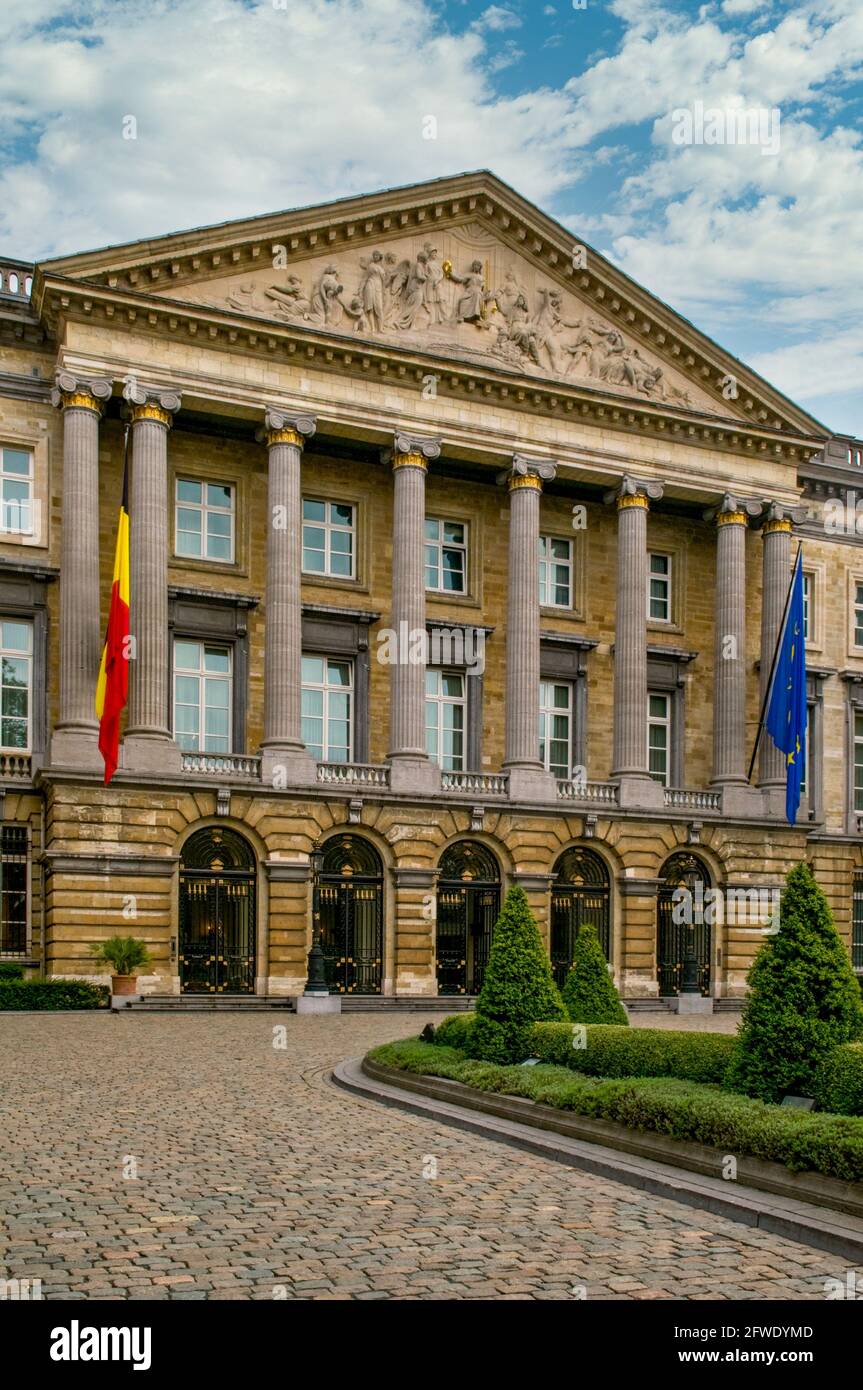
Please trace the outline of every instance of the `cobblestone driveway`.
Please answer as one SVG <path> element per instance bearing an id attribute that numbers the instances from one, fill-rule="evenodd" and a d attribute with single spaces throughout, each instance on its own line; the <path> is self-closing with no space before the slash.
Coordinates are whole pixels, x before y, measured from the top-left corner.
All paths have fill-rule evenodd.
<path id="1" fill-rule="evenodd" d="M 420 1031 L 425 1017 L 347 1015 L 337 1020 L 270 1015 L 5 1016 L 0 1016 L 2 1202 L 6 1223 L 0 1246 L 8 1277 L 41 1278 L 43 1298 L 510 1298 L 567 1299 L 583 1284 L 590 1299 L 822 1298 L 824 1277 L 845 1275 L 838 1259 L 747 1228 L 341 1092 L 324 1079 L 331 1065 L 378 1042 Z M 287 1050 L 272 1046 L 275 1023 L 287 1027 Z"/>

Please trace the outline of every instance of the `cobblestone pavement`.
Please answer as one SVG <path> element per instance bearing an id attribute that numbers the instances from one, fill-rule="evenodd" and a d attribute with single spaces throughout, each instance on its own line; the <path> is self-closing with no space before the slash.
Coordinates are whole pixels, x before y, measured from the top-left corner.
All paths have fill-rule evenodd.
<path id="1" fill-rule="evenodd" d="M 825 1276 L 845 1276 L 841 1260 L 727 1221 L 339 1091 L 326 1078 L 334 1062 L 422 1028 L 425 1017 L 347 1015 L 339 1019 L 274 1015 L 5 1016 L 1 1016 L 0 1195 L 7 1220 L 0 1246 L 6 1277 L 41 1278 L 44 1299 L 266 1299 L 277 1297 L 316 1299 L 571 1299 L 580 1285 L 590 1299 L 820 1299 Z M 286 1027 L 287 1049 L 273 1048 L 276 1020 Z"/>

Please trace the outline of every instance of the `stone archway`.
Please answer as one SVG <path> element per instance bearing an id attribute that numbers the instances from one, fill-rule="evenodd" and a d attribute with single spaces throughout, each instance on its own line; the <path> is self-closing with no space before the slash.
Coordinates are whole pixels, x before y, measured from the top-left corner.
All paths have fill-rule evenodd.
<path id="1" fill-rule="evenodd" d="M 244 837 L 228 827 L 207 826 L 194 833 L 183 845 L 179 883 L 179 959 L 180 985 L 182 993 L 255 993 L 257 866 L 252 848 Z"/>

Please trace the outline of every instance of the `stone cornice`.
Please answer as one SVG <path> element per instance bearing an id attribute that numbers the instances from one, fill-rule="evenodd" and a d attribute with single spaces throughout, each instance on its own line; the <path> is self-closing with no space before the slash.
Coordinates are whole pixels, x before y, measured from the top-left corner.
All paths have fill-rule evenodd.
<path id="1" fill-rule="evenodd" d="M 229 222 L 44 262 L 36 267 L 32 298 L 41 311 L 46 281 L 54 277 L 87 277 L 87 283 L 117 291 L 176 288 L 213 277 L 241 274 L 266 266 L 280 250 L 289 255 L 291 263 L 401 236 L 432 233 L 434 228 L 476 221 L 553 280 L 574 291 L 638 341 L 672 362 L 721 402 L 728 378 L 733 376 L 741 409 L 755 421 L 806 431 L 820 429 L 819 423 L 597 252 L 488 171 L 474 172 L 239 221 Z"/>
<path id="2" fill-rule="evenodd" d="M 792 462 L 798 467 L 823 445 L 824 436 L 782 429 L 781 423 L 741 420 L 621 394 L 579 383 L 524 376 L 507 366 L 481 366 L 399 344 L 370 341 L 313 328 L 246 316 L 235 311 L 138 294 L 113 292 L 87 282 L 51 279 L 45 283 L 45 317 L 55 330 L 64 317 L 108 323 L 115 331 L 124 327 L 200 342 L 225 351 L 241 350 L 274 361 L 303 362 L 313 369 L 366 379 L 371 376 L 420 391 L 429 372 L 437 377 L 437 396 L 455 400 L 482 399 L 492 406 L 582 422 L 599 428 L 651 436 L 664 442 L 715 449 L 754 459 L 763 456 Z M 177 381 L 185 397 L 212 396 L 214 392 L 195 392 L 193 380 Z"/>

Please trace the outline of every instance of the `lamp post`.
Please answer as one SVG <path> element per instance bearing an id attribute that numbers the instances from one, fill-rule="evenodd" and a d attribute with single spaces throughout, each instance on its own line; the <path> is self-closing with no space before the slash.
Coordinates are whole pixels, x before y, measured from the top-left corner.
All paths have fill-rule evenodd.
<path id="1" fill-rule="evenodd" d="M 313 876 L 312 893 L 312 944 L 308 959 L 308 974 L 306 987 L 304 993 L 308 995 L 329 995 L 324 966 L 324 958 L 321 943 L 320 908 L 320 877 L 323 865 L 323 853 L 319 845 L 315 844 L 310 855 L 310 862 Z"/>

